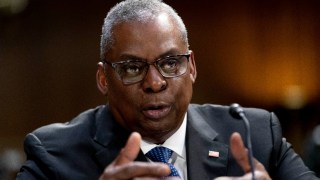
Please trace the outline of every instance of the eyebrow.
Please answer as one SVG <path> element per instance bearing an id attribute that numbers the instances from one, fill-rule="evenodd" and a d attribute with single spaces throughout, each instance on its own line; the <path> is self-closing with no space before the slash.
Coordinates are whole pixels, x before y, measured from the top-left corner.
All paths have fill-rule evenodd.
<path id="1" fill-rule="evenodd" d="M 123 56 L 122 54 L 118 60 L 119 61 L 124 61 L 129 59 L 131 60 L 135 60 L 148 61 L 148 59 L 142 58 L 134 55 L 128 54 L 123 54 Z M 156 59 L 152 59 L 152 60 L 156 60 L 160 58 L 162 58 L 168 56 L 181 54 L 185 54 L 183 53 L 178 53 L 180 52 L 176 49 L 172 49 L 168 51 L 164 53 L 163 53 L 155 58 Z"/>

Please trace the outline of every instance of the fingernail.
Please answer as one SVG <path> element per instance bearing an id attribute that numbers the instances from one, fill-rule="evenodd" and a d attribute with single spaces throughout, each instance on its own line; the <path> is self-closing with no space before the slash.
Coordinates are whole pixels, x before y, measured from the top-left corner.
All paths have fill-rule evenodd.
<path id="1" fill-rule="evenodd" d="M 168 165 L 165 164 L 161 165 L 161 166 L 158 170 L 162 172 L 166 172 L 170 173 L 170 169 Z"/>

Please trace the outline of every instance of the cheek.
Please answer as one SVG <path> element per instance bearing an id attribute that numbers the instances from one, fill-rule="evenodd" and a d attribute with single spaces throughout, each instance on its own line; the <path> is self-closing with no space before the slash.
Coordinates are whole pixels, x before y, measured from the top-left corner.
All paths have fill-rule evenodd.
<path id="1" fill-rule="evenodd" d="M 114 85 L 110 90 L 108 96 L 109 104 L 112 112 L 116 120 L 123 126 L 128 128 L 134 124 L 134 119 L 131 118 L 134 117 L 138 117 L 136 109 L 138 107 L 137 105 L 139 98 L 134 92 L 131 88 L 125 87 L 120 87 L 123 85 L 121 84 L 117 86 Z"/>
<path id="2" fill-rule="evenodd" d="M 109 103 L 111 106 L 116 108 L 118 112 L 125 112 L 120 114 L 126 114 L 130 113 L 132 116 L 132 109 L 137 106 L 137 104 L 139 100 L 139 95 L 137 94 L 138 88 L 138 84 L 134 84 L 129 86 L 123 85 L 122 81 L 118 79 L 114 76 L 110 75 L 108 79 L 109 83 L 108 84 L 109 88 L 108 91 L 108 99 Z"/>
<path id="3" fill-rule="evenodd" d="M 128 92 L 130 92 L 130 88 L 127 87 L 129 86 L 124 86 L 121 80 L 119 80 L 116 76 L 114 72 L 112 72 L 112 69 L 108 69 L 107 73 L 108 91 L 108 96 L 109 102 L 118 99 L 118 102 L 117 101 L 115 102 L 120 103 L 123 102 L 119 100 L 124 100 L 127 95 L 128 97 Z"/>
<path id="4" fill-rule="evenodd" d="M 192 96 L 193 88 L 193 84 L 188 75 L 180 81 L 175 83 L 173 83 L 173 91 L 175 91 L 175 92 L 171 94 L 175 94 L 175 99 L 178 107 L 177 108 L 183 111 L 187 108 L 191 100 Z"/>
<path id="5" fill-rule="evenodd" d="M 113 85 L 109 90 L 109 94 L 108 98 L 110 103 L 111 101 L 115 104 L 119 104 L 121 105 L 125 104 L 127 106 L 131 104 L 133 104 L 137 101 L 138 97 L 136 91 L 131 87 L 133 86 L 124 86 L 121 84 L 116 84 L 118 85 Z"/>

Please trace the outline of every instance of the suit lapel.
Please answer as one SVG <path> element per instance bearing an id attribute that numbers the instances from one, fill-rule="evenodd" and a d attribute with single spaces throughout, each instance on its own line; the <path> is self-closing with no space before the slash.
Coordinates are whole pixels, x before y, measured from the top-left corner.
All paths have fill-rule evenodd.
<path id="1" fill-rule="evenodd" d="M 96 123 L 96 131 L 95 135 L 93 139 L 95 143 L 96 152 L 95 157 L 96 160 L 101 167 L 103 169 L 115 159 L 115 158 L 119 153 L 121 149 L 125 144 L 128 137 L 128 131 L 127 131 L 118 125 L 115 121 L 109 109 L 108 104 L 107 106 L 98 112 L 97 111 L 95 119 Z"/>
<path id="2" fill-rule="evenodd" d="M 114 119 L 110 111 L 108 106 L 106 106 L 97 113 L 95 118 L 96 122 L 96 133 L 93 139 L 95 143 L 94 145 L 96 150 L 95 159 L 103 170 L 117 157 L 120 151 L 125 145 L 130 134 L 130 132 L 120 126 Z M 141 150 L 135 161 L 147 161 L 147 160 Z"/>
<path id="3" fill-rule="evenodd" d="M 190 108 L 188 113 L 186 142 L 187 158 L 188 176 L 188 180 L 207 179 L 212 179 L 219 176 L 225 176 L 227 173 L 228 151 L 228 145 L 218 141 L 219 137 L 216 131 L 205 121 L 203 116 L 197 112 L 191 109 Z M 217 157 L 209 155 L 209 151 L 219 152 L 219 156 Z"/>

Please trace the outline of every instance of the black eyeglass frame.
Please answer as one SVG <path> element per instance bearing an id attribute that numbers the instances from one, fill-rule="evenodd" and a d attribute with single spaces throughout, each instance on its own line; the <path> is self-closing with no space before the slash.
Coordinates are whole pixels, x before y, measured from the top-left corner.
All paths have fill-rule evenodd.
<path id="1" fill-rule="evenodd" d="M 118 79 L 122 81 L 124 83 L 122 84 L 128 85 L 132 84 L 137 83 L 143 80 L 149 69 L 150 64 L 151 65 L 154 65 L 161 75 L 166 78 L 170 78 L 177 77 L 182 75 L 186 72 L 187 68 L 186 68 L 185 72 L 182 73 L 177 75 L 167 75 L 162 73 L 164 73 L 157 63 L 162 60 L 163 60 L 176 57 L 184 57 L 188 60 L 186 61 L 189 62 L 189 59 L 191 55 L 190 53 L 186 54 L 180 54 L 167 56 L 159 58 L 152 62 L 150 62 L 139 60 L 129 60 L 114 62 L 109 62 L 105 60 L 102 61 L 103 64 L 108 64 L 113 68 L 117 75 Z M 129 63 L 130 62 L 140 62 L 148 64 L 147 68 L 145 72 L 146 73 L 141 80 L 130 82 L 124 82 L 121 76 L 117 71 L 116 69 L 119 64 Z M 181 58 L 177 58 L 179 59 Z"/>

